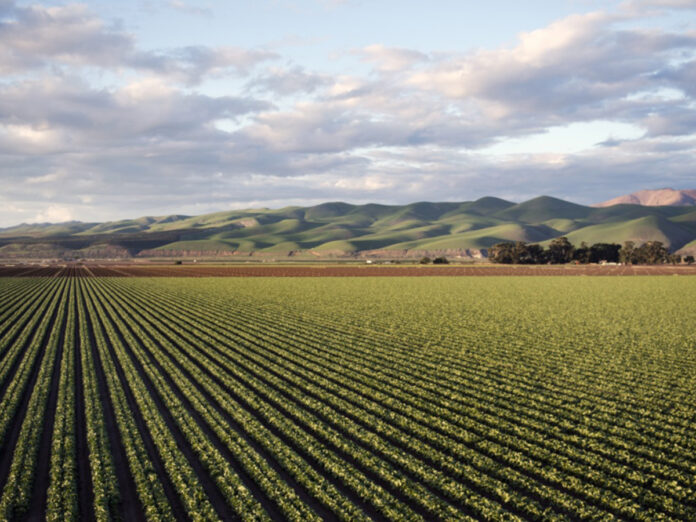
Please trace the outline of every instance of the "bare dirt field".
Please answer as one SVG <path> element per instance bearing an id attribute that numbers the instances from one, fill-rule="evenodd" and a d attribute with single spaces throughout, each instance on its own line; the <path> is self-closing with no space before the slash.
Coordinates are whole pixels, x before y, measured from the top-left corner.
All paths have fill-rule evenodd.
<path id="1" fill-rule="evenodd" d="M 0 277 L 62 277 L 66 276 L 79 277 L 359 277 L 382 276 L 574 276 L 677 275 L 696 275 L 696 265 L 621 266 L 577 265 L 553 266 L 549 265 L 537 266 L 480 265 L 476 266 L 397 266 L 393 265 L 373 266 L 338 265 L 330 266 L 298 266 L 276 265 L 256 266 L 154 265 L 30 265 L 0 266 Z"/>

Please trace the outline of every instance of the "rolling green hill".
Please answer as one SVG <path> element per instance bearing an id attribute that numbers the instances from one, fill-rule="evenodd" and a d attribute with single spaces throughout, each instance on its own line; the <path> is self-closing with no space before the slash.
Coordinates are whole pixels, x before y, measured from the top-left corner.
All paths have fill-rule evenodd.
<path id="1" fill-rule="evenodd" d="M 488 196 L 472 202 L 450 203 L 419 202 L 406 205 L 354 204 L 330 202 L 310 207 L 238 210 L 196 216 L 174 215 L 133 219 L 102 223 L 25 224 L 0 230 L 0 257 L 68 257 L 247 256 L 305 256 L 310 257 L 372 255 L 391 256 L 415 256 L 427 253 L 442 253 L 452 256 L 482 256 L 490 246 L 503 241 L 545 242 L 564 235 L 575 244 L 586 243 L 660 240 L 673 251 L 696 249 L 696 211 L 693 207 L 665 207 L 624 204 L 598 208 L 583 206 L 545 195 L 519 204 Z"/>

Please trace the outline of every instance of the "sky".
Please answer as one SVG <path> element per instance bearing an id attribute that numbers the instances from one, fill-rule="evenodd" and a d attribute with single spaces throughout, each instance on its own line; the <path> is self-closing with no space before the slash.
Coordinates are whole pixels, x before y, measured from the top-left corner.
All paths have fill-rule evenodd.
<path id="1" fill-rule="evenodd" d="M 696 0 L 546 0 L 473 2 L 466 0 L 258 0 L 246 2 L 175 0 L 99 0 L 81 3 L 0 0 L 0 228 L 25 222 L 100 221 L 177 213 L 192 215 L 232 209 L 308 205 L 329 201 L 398 204 L 420 201 L 470 201 L 487 195 L 522 201 L 544 194 L 588 205 L 647 188 L 696 188 Z"/>

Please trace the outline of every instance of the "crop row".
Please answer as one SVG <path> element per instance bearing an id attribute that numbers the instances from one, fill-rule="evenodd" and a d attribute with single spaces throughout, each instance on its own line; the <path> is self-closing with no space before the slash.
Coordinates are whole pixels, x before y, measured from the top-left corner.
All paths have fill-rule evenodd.
<path id="1" fill-rule="evenodd" d="M 674 287 L 682 296 L 673 300 L 663 288 L 675 285 L 671 280 L 613 283 L 615 295 L 581 279 L 512 281 L 406 280 L 278 279 L 188 280 L 61 277 L 0 279 L 0 519 L 295 520 L 549 520 L 568 519 L 693 520 L 696 516 L 696 403 L 688 393 L 696 384 L 696 335 L 686 326 L 694 308 L 689 281 Z M 632 312 L 624 300 L 639 293 L 649 295 L 652 305 Z M 541 292 L 553 296 L 557 304 L 536 301 Z"/>
<path id="2" fill-rule="evenodd" d="M 499 464 L 501 460 L 508 467 L 519 467 L 519 471 L 529 474 L 529 470 L 535 470 L 534 460 L 529 459 L 530 455 L 540 461 L 543 467 L 537 469 L 543 474 L 546 467 L 551 466 L 559 469 L 552 474 L 546 474 L 550 477 L 549 482 L 556 483 L 558 488 L 568 490 L 573 494 L 586 498 L 590 503 L 599 503 L 610 509 L 613 501 L 617 511 L 627 513 L 629 509 L 639 510 L 647 517 L 652 516 L 649 509 L 639 509 L 640 505 L 634 505 L 631 509 L 630 504 L 625 505 L 628 498 L 639 499 L 646 507 L 652 503 L 659 509 L 666 510 L 676 513 L 685 513 L 678 501 L 683 500 L 684 495 L 678 496 L 676 500 L 669 498 L 671 492 L 666 484 L 657 494 L 652 494 L 652 501 L 650 491 L 640 487 L 635 483 L 631 486 L 617 482 L 615 478 L 603 479 L 601 474 L 596 473 L 592 468 L 578 468 L 577 462 L 560 459 L 550 451 L 541 452 L 528 442 L 520 446 L 525 449 L 521 454 L 519 447 L 515 448 L 515 443 L 511 445 L 509 437 L 496 435 L 497 431 L 490 420 L 491 431 L 480 431 L 480 418 L 470 423 L 468 429 L 477 432 L 471 439 L 475 441 L 482 441 L 485 437 L 489 439 L 485 447 L 482 442 L 476 442 L 478 452 L 487 453 L 489 458 L 495 459 Z M 420 429 L 420 441 L 429 439 L 435 441 L 443 451 L 453 453 L 463 461 L 477 462 L 477 452 L 468 451 L 460 445 L 453 445 L 451 441 L 437 435 L 432 428 L 442 432 L 447 425 L 440 416 L 442 412 L 438 411 L 437 417 L 431 415 L 430 425 Z M 385 420 L 385 415 L 391 415 L 391 422 L 399 424 L 402 428 L 414 430 L 414 411 L 416 416 L 420 413 L 416 410 L 400 410 L 392 414 L 380 412 L 381 416 L 374 425 L 380 426 L 382 433 L 386 433 L 384 425 L 378 422 Z M 394 405 L 399 401 L 417 401 L 418 397 L 414 390 L 409 390 L 406 394 L 403 389 L 399 395 L 396 394 L 389 398 L 390 409 L 394 409 Z M 366 404 L 374 411 L 374 402 L 379 399 L 380 392 L 376 389 L 368 391 L 373 403 L 366 402 L 364 397 L 356 399 L 355 404 Z M 459 425 L 450 430 L 448 434 L 452 438 L 466 441 L 467 435 L 463 428 L 467 427 Z M 465 480 L 472 477 L 471 473 L 463 474 L 464 468 L 460 466 L 450 466 L 450 472 L 459 480 Z M 332 375 L 328 366 L 308 376 L 305 382 L 317 382 L 322 380 L 321 374 Z M 278 353 L 285 354 L 292 350 L 292 344 L 286 337 L 279 348 L 274 348 Z M 351 389 L 351 381 L 339 382 L 340 386 L 335 387 L 335 395 L 345 394 L 347 389 Z M 420 451 L 420 456 L 431 463 L 438 454 L 428 447 L 427 453 Z M 507 475 L 508 479 L 519 490 L 524 490 L 519 481 L 515 484 L 514 477 L 510 477 L 510 469 L 505 469 L 503 475 Z M 237 321 L 231 328 L 237 337 L 243 335 L 243 329 Z M 369 380 L 362 383 L 351 377 L 357 384 L 353 386 L 356 390 L 369 388 Z M 287 362 L 276 359 L 265 365 L 276 369 Z M 157 301 L 167 307 L 167 313 L 172 314 L 174 305 L 163 300 L 159 297 Z M 549 492 L 558 506 L 558 499 L 563 496 L 556 489 Z M 367 418 L 364 411 L 352 416 L 357 421 Z M 295 381 L 292 387 L 285 386 L 286 389 L 294 389 L 298 386 L 302 386 L 301 382 Z M 612 501 L 611 496 L 607 496 L 613 489 L 619 496 Z M 574 475 L 558 475 L 558 472 L 565 469 Z M 306 343 L 301 346 L 301 353 L 307 353 L 308 349 Z M 345 408 L 341 413 L 348 418 L 352 415 Z M 389 387 L 387 383 L 375 384 L 375 388 L 382 386 Z M 427 408 L 428 404 L 420 404 L 421 412 Z M 209 303 L 206 316 L 211 316 Z M 348 366 L 347 362 L 343 359 L 342 368 Z M 507 497 L 512 496 L 503 489 L 503 494 Z M 538 490 L 531 490 L 533 496 L 538 494 Z M 263 347 L 266 351 L 265 357 L 268 357 L 268 347 Z M 491 462 L 487 467 L 495 466 L 496 462 Z M 599 486 L 593 486 L 593 482 L 599 481 Z M 604 463 L 595 458 L 594 463 Z M 442 467 L 444 461 L 440 460 L 439 466 Z M 189 327 L 189 334 L 195 330 Z M 375 375 L 369 377 L 375 382 Z M 536 475 L 544 481 L 544 476 Z M 390 442 L 397 443 L 393 437 Z M 421 413 L 419 422 L 423 422 Z M 263 320 L 256 323 L 263 325 Z M 479 453 L 478 462 L 482 460 Z M 225 326 L 216 325 L 221 329 Z M 225 340 L 217 339 L 218 343 Z M 459 447 L 459 454 L 455 448 Z M 591 459 L 588 464 L 593 465 Z M 238 361 L 237 364 L 245 364 Z M 420 450 L 416 447 L 415 452 Z"/>

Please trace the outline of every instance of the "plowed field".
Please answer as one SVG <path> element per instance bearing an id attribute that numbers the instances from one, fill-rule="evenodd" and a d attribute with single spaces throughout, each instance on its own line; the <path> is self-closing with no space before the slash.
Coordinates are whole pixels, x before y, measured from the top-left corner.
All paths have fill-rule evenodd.
<path id="1" fill-rule="evenodd" d="M 484 266 L 438 266 L 404 265 L 360 266 L 350 265 L 298 266 L 269 264 L 265 265 L 208 266 L 204 265 L 64 265 L 39 266 L 35 265 L 0 266 L 0 277 L 145 277 L 350 277 L 449 276 L 565 276 L 599 275 L 604 276 L 629 275 L 696 275 L 696 265 L 622 266 L 613 265 L 519 266 L 488 265 Z"/>

